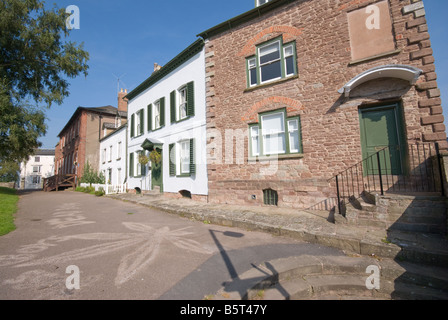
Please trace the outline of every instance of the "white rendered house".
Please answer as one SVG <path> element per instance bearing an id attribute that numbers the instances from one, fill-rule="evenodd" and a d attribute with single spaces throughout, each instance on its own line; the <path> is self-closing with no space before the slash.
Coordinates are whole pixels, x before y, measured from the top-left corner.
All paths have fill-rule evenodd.
<path id="1" fill-rule="evenodd" d="M 157 67 L 150 77 L 127 95 L 128 103 L 128 148 L 127 153 L 129 166 L 128 171 L 128 188 L 139 191 L 154 190 L 170 194 L 192 196 L 198 199 L 205 198 L 208 193 L 208 185 L 206 159 L 206 108 L 205 85 L 205 57 L 203 40 L 198 40 L 161 68 Z M 141 154 L 149 158 L 154 157 L 147 164 L 143 164 L 139 161 Z"/>
<path id="2" fill-rule="evenodd" d="M 100 160 L 99 167 L 105 178 L 108 185 L 121 185 L 125 183 L 126 179 L 126 142 L 127 124 L 124 124 L 108 135 L 100 140 Z"/>
<path id="3" fill-rule="evenodd" d="M 43 185 L 43 179 L 50 177 L 54 175 L 55 153 L 55 149 L 37 149 L 34 155 L 30 156 L 28 160 L 21 163 L 20 166 L 19 185 L 19 189 L 27 189 L 25 190 L 33 189 L 35 190 L 42 189 Z"/>

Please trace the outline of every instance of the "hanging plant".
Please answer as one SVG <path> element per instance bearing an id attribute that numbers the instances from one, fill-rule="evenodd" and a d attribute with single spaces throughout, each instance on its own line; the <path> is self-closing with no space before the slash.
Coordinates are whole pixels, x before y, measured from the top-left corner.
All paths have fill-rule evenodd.
<path id="1" fill-rule="evenodd" d="M 156 164 L 160 163 L 161 159 L 161 154 L 156 150 L 152 150 L 154 151 L 151 151 L 149 155 L 149 159 L 155 164 Z"/>
<path id="2" fill-rule="evenodd" d="M 143 154 L 139 156 L 139 163 L 143 165 L 145 165 L 149 162 L 149 158 L 145 155 Z"/>

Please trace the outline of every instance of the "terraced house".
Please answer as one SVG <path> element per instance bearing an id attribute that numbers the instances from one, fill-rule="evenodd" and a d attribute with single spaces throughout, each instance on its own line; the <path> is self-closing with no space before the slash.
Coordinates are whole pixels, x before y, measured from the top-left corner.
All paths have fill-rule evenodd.
<path id="1" fill-rule="evenodd" d="M 387 188 L 415 185 L 431 174 L 415 177 L 414 173 L 422 168 L 422 162 L 413 161 L 419 157 L 431 160 L 437 144 L 440 150 L 447 147 L 444 121 L 432 49 L 422 0 L 272 0 L 257 1 L 254 9 L 215 26 L 199 34 L 205 40 L 208 153 L 209 157 L 207 167 L 209 201 L 216 203 L 233 203 L 305 208 L 335 196 L 336 188 L 366 188 L 366 177 L 373 176 L 371 183 L 384 184 L 386 177 L 391 183 Z M 342 176 L 336 185 L 334 177 L 350 169 L 348 176 Z"/>
<path id="2" fill-rule="evenodd" d="M 129 100 L 128 113 L 128 189 L 138 192 L 153 190 L 164 193 L 169 196 L 178 197 L 185 196 L 205 201 L 208 193 L 206 161 L 206 146 L 205 85 L 205 70 L 204 43 L 200 38 L 162 67 L 156 64 L 152 75 L 125 96 Z"/>

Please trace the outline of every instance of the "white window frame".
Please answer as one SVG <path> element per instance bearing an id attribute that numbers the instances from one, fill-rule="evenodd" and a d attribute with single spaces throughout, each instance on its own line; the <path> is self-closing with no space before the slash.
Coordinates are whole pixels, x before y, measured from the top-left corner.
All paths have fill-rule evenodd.
<path id="1" fill-rule="evenodd" d="M 257 66 L 257 59 L 255 58 L 250 58 L 252 59 L 248 59 L 247 64 L 248 76 L 249 86 L 252 87 L 257 85 L 258 84 L 257 73 L 258 75 Z M 252 78 L 252 71 L 255 70 L 255 79 Z M 253 82 L 254 79 L 254 84 Z"/>
<path id="2" fill-rule="evenodd" d="M 144 111 L 142 110 L 138 110 L 140 111 L 137 111 L 134 118 L 135 120 L 135 128 L 134 137 L 137 137 L 141 135 L 141 128 L 140 130 L 141 125 L 140 120 L 141 116 L 140 113 Z"/>
<path id="3" fill-rule="evenodd" d="M 134 170 L 135 168 L 134 175 L 136 177 L 140 177 L 142 175 L 141 166 L 140 161 L 139 163 L 139 158 L 142 153 L 139 151 L 138 151 L 134 153 Z"/>
<path id="4" fill-rule="evenodd" d="M 160 120 L 160 100 L 157 100 L 157 101 L 153 103 L 152 118 L 153 123 L 152 128 L 152 130 L 156 130 L 160 128 L 161 127 Z"/>
<path id="5" fill-rule="evenodd" d="M 187 86 L 185 85 L 183 86 L 177 90 L 178 101 L 177 116 L 177 121 L 179 121 L 187 118 Z M 182 113 L 182 111 L 183 109 L 185 114 L 183 117 Z M 184 94 L 181 93 L 183 92 Z"/>
<path id="6" fill-rule="evenodd" d="M 260 119 L 261 123 L 261 133 L 263 144 L 263 154 L 265 155 L 286 154 L 287 152 L 286 138 L 285 117 L 285 112 L 283 111 L 279 111 L 281 112 L 278 112 L 266 114 L 261 115 Z M 263 124 L 267 117 L 279 116 L 277 115 L 281 115 L 282 121 L 282 127 L 277 130 L 273 131 L 273 130 L 268 131 L 263 127 L 265 127 Z M 282 150 L 273 150 L 267 151 L 266 148 L 267 143 L 266 143 L 268 136 L 269 138 L 272 136 L 276 136 L 280 138 L 283 137 L 284 145 L 284 149 Z"/>
<path id="7" fill-rule="evenodd" d="M 300 116 L 287 117 L 286 110 L 278 110 L 265 113 L 259 114 L 259 124 L 254 124 L 249 126 L 250 156 L 253 157 L 275 155 L 302 154 L 302 141 L 300 120 Z M 265 119 L 270 116 L 273 116 L 282 114 L 282 124 L 283 128 L 268 132 L 266 131 Z M 282 136 L 284 143 L 284 150 L 274 150 L 266 151 L 266 141 L 269 136 Z M 297 140 L 298 145 L 294 147 L 293 143 Z"/>
<path id="8" fill-rule="evenodd" d="M 260 154 L 260 137 L 259 130 L 260 132 L 260 128 L 257 124 L 257 126 L 252 126 L 249 128 L 250 132 L 251 150 L 251 155 L 254 156 L 259 156 Z M 254 132 L 254 131 L 256 131 L 255 135 Z"/>
<path id="9" fill-rule="evenodd" d="M 287 124 L 288 135 L 289 145 L 289 152 L 292 153 L 299 153 L 300 151 L 300 139 L 299 126 L 299 122 L 298 118 L 296 118 L 292 119 L 286 120 Z M 298 143 L 298 147 L 294 149 L 292 144 L 294 139 L 293 135 L 296 135 Z M 295 128 L 289 123 L 295 122 Z"/>
<path id="10" fill-rule="evenodd" d="M 263 84 L 278 80 L 282 78 L 282 72 L 281 68 L 282 62 L 282 46 L 280 40 L 276 40 L 276 41 L 271 42 L 261 46 L 257 48 L 258 68 L 259 70 L 260 84 Z M 280 76 L 278 77 L 263 81 L 263 77 L 262 68 L 268 65 L 279 62 L 280 64 Z M 279 58 L 263 63 L 261 63 L 261 57 L 262 59 L 261 51 L 262 49 L 272 45 L 277 45 L 278 48 Z"/>
<path id="11" fill-rule="evenodd" d="M 117 144 L 117 158 L 115 159 L 119 160 L 121 159 L 122 151 L 122 143 L 120 140 Z"/>
<path id="12" fill-rule="evenodd" d="M 179 174 L 181 175 L 185 175 L 190 174 L 190 140 L 184 140 L 178 142 L 179 157 L 178 161 L 179 165 Z M 187 168 L 187 170 L 184 169 Z"/>
<path id="13" fill-rule="evenodd" d="M 287 63 L 286 63 L 288 58 L 292 57 L 294 64 L 295 60 L 294 45 L 290 43 L 283 46 L 283 52 L 284 68 L 284 72 L 285 78 L 288 77 L 293 76 L 295 75 L 295 71 L 294 69 L 292 73 L 288 73 L 287 68 Z M 287 49 L 288 49 L 291 48 L 291 53 L 289 54 L 287 54 Z"/>

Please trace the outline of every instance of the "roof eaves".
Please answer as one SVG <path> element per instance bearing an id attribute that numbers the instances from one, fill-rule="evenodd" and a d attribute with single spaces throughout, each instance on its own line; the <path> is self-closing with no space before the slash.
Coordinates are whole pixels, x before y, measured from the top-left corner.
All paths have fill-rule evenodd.
<path id="1" fill-rule="evenodd" d="M 260 17 L 265 14 L 277 8 L 297 0 L 273 0 L 265 4 L 257 7 L 235 17 L 221 23 L 198 34 L 197 36 L 206 39 L 219 34 L 236 27 L 253 19 Z"/>

